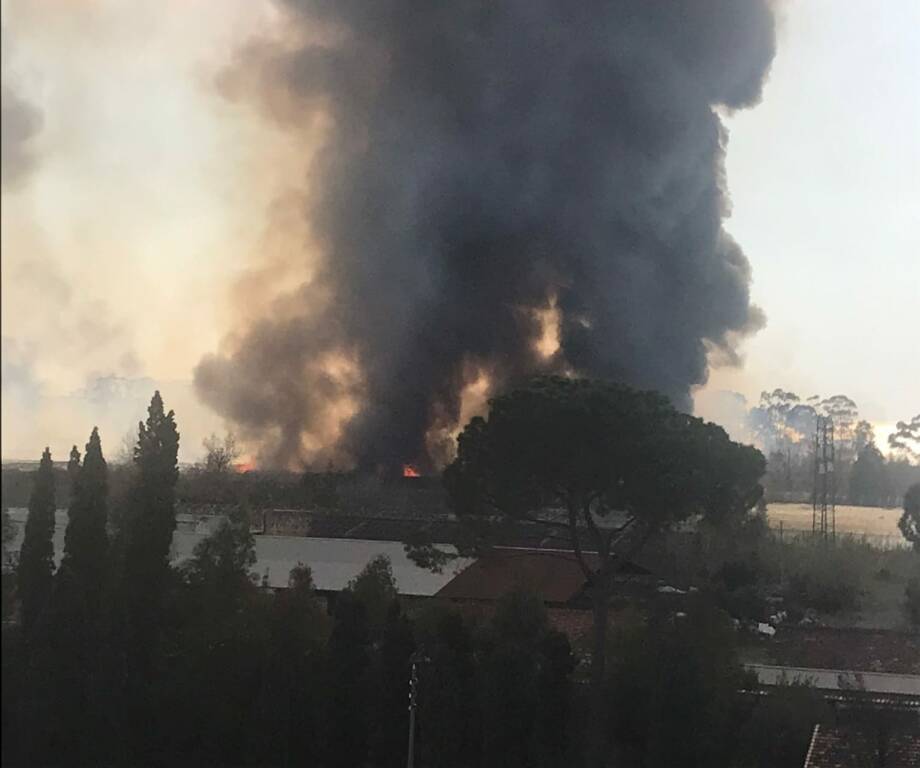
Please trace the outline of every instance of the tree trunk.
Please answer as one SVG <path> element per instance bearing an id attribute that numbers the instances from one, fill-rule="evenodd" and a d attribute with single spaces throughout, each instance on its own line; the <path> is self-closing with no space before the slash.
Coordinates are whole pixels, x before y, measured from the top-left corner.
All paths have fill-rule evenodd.
<path id="1" fill-rule="evenodd" d="M 587 768 L 603 768 L 607 762 L 607 750 L 606 735 L 607 727 L 604 695 L 606 671 L 606 646 L 610 592 L 607 574 L 597 573 L 591 583 L 593 615 L 593 641 L 590 676 L 590 707 L 588 725 L 586 761 Z"/>

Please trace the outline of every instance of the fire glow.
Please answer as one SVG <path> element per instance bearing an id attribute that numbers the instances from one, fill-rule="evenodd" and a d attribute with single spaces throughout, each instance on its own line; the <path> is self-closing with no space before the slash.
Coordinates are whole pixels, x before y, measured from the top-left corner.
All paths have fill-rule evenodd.
<path id="1" fill-rule="evenodd" d="M 404 464 L 403 467 L 403 477 L 410 478 L 417 478 L 422 476 L 416 467 L 410 464 Z"/>

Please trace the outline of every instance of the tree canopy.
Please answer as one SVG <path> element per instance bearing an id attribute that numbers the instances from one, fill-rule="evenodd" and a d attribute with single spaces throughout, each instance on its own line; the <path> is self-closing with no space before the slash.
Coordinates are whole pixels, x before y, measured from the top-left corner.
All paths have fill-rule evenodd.
<path id="1" fill-rule="evenodd" d="M 553 377 L 542 379 L 490 402 L 488 418 L 474 418 L 459 436 L 457 459 L 445 470 L 445 482 L 455 512 L 487 538 L 490 524 L 512 519 L 544 525 L 574 546 L 585 571 L 596 570 L 580 554 L 587 548 L 601 556 L 604 565 L 621 543 L 628 553 L 653 534 L 674 523 L 699 515 L 715 520 L 744 515 L 760 499 L 764 459 L 758 450 L 732 442 L 721 427 L 679 412 L 659 393 L 638 391 L 622 385 Z"/>
<path id="2" fill-rule="evenodd" d="M 880 505 L 886 503 L 891 492 L 891 486 L 885 459 L 881 452 L 873 442 L 870 442 L 860 450 L 851 470 L 849 481 L 849 501 L 854 504 Z"/>
<path id="3" fill-rule="evenodd" d="M 913 545 L 914 549 L 920 551 L 920 482 L 911 486 L 904 495 L 903 512 L 898 524 L 903 536 Z"/>
<path id="4" fill-rule="evenodd" d="M 65 535 L 65 548 L 61 569 L 74 578 L 79 590 L 99 596 L 105 571 L 108 545 L 107 527 L 107 466 L 103 456 L 98 429 L 94 428 L 86 445 L 82 467 L 77 464 L 74 479 L 68 524 Z M 73 462 L 75 450 L 70 455 Z"/>
<path id="5" fill-rule="evenodd" d="M 135 590 L 136 603 L 142 603 L 145 596 L 149 604 L 156 604 L 168 566 L 168 558 L 175 525 L 174 496 L 178 473 L 177 461 L 179 438 L 173 411 L 165 412 L 160 392 L 155 392 L 148 409 L 148 419 L 138 426 L 138 441 L 134 451 L 134 459 L 137 471 L 130 503 L 132 507 L 127 524 L 127 544 L 125 560 L 125 574 L 128 590 Z"/>
<path id="6" fill-rule="evenodd" d="M 897 421 L 895 432 L 890 435 L 888 439 L 890 448 L 899 455 L 906 459 L 915 461 L 920 460 L 920 414 L 916 414 L 908 421 Z"/>
<path id="7" fill-rule="evenodd" d="M 455 514 L 465 523 L 470 537 L 459 549 L 482 549 L 505 523 L 524 521 L 545 527 L 548 534 L 570 545 L 586 577 L 594 609 L 594 633 L 591 672 L 593 698 L 589 764 L 601 764 L 604 726 L 602 688 L 605 668 L 607 616 L 614 575 L 623 564 L 638 554 L 649 539 L 676 523 L 697 517 L 718 523 L 746 515 L 763 495 L 759 482 L 766 464 L 759 450 L 733 442 L 721 427 L 677 411 L 663 395 L 618 384 L 548 376 L 490 401 L 489 416 L 473 418 L 458 438 L 458 455 L 443 476 Z M 409 551 L 425 563 L 436 564 L 444 556 L 432 547 L 416 546 Z"/>

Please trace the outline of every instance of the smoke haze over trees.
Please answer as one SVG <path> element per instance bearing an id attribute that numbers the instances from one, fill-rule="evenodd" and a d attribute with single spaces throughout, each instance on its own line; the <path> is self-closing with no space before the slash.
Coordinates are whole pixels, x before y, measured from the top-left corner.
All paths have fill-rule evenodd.
<path id="1" fill-rule="evenodd" d="M 420 5 L 403 2 L 284 2 L 290 40 L 254 40 L 223 79 L 225 93 L 258 103 L 268 116 L 312 146 L 307 192 L 299 203 L 312 253 L 308 280 L 269 299 L 263 314 L 199 364 L 195 379 L 203 400 L 237 424 L 242 438 L 260 446 L 264 463 L 285 465 L 329 459 L 390 468 L 410 461 L 427 470 L 449 458 L 448 438 L 460 423 L 465 388 L 497 390 L 536 371 L 572 371 L 663 391 L 680 407 L 689 408 L 689 388 L 707 379 L 707 352 L 732 360 L 739 337 L 760 327 L 764 318 L 749 300 L 750 267 L 742 250 L 721 227 L 730 206 L 724 184 L 725 131 L 716 110 L 746 108 L 757 101 L 774 52 L 774 18 L 765 0 L 686 2 L 663 5 L 633 3 Z"/>
<path id="2" fill-rule="evenodd" d="M 722 392 L 704 408 L 708 416 L 723 424 L 736 439 L 750 440 L 768 456 L 768 468 L 764 483 L 769 501 L 810 501 L 814 483 L 815 433 L 819 418 L 827 418 L 833 423 L 834 450 L 837 501 L 860 505 L 897 505 L 909 485 L 920 480 L 918 461 L 917 440 L 920 436 L 920 416 L 898 424 L 887 440 L 888 457 L 883 455 L 877 442 L 873 425 L 861 417 L 858 403 L 844 394 L 823 397 L 816 395 L 804 398 L 793 392 L 779 388 L 763 392 L 757 405 L 750 407 L 742 395 L 732 392 Z"/>

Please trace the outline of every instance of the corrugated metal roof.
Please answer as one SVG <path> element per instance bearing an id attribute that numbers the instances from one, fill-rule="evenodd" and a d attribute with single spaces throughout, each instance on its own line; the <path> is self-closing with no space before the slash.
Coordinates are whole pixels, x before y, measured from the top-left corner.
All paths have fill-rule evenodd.
<path id="1" fill-rule="evenodd" d="M 398 542 L 372 541 L 368 540 L 278 536 L 256 536 L 255 541 L 256 562 L 252 571 L 260 578 L 267 576 L 268 586 L 275 588 L 287 587 L 289 574 L 299 564 L 308 565 L 312 571 L 313 581 L 317 590 L 335 592 L 342 590 L 356 577 L 373 558 L 383 554 L 389 558 L 399 593 L 410 596 L 433 596 L 461 570 L 471 563 L 469 559 L 458 559 L 438 574 L 417 566 L 406 556 L 403 545 Z M 174 537 L 175 563 L 190 558 L 195 546 L 206 535 L 177 532 Z"/>
<path id="2" fill-rule="evenodd" d="M 256 562 L 252 572 L 260 579 L 267 573 L 269 586 L 276 588 L 287 587 L 289 572 L 301 562 L 311 568 L 316 589 L 323 591 L 339 591 L 364 568 L 371 559 L 381 554 L 389 557 L 400 594 L 414 596 L 433 596 L 459 572 L 471 563 L 471 559 L 459 559 L 438 574 L 418 567 L 407 558 L 402 544 L 398 541 L 376 541 L 348 538 L 260 535 L 255 537 Z M 183 515 L 174 534 L 171 555 L 175 564 L 191 557 L 195 546 L 217 527 L 220 521 L 216 518 L 207 519 L 203 524 L 192 516 Z M 53 539 L 55 565 L 59 564 L 63 554 L 67 515 L 65 510 L 57 510 Z M 16 537 L 6 547 L 7 551 L 17 553 L 21 547 L 27 510 L 11 509 L 10 516 L 17 524 Z M 361 520 L 349 517 L 350 528 Z"/>

